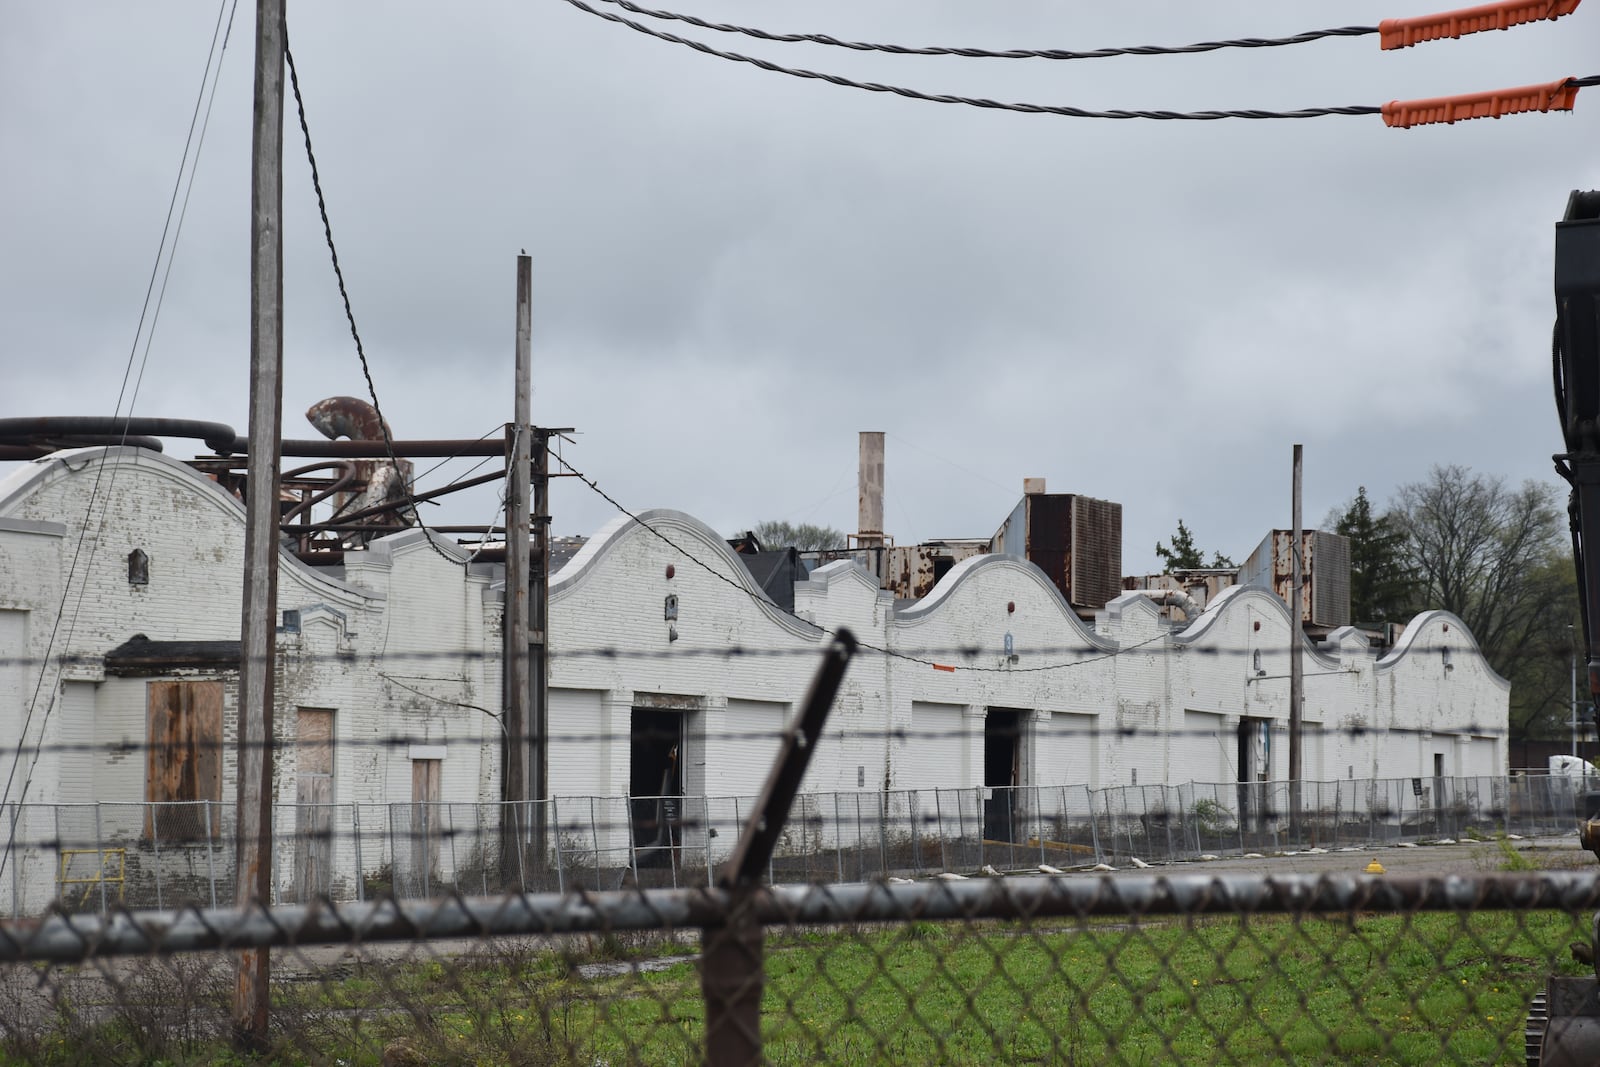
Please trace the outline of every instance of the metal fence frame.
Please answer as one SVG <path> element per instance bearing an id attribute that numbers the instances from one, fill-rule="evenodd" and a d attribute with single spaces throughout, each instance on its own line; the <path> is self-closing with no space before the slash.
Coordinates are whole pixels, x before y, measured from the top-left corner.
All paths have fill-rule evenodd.
<path id="1" fill-rule="evenodd" d="M 1113 787 L 1055 786 L 801 793 L 765 869 L 773 883 L 855 882 L 931 873 L 1085 867 L 1096 864 L 1169 863 L 1248 853 L 1377 846 L 1503 834 L 1530 837 L 1571 833 L 1581 818 L 1586 781 L 1556 774 L 1464 778 L 1356 779 L 1302 783 L 1302 821 L 1289 826 L 1289 782 L 1199 783 Z M 539 803 L 353 804 L 317 806 L 331 826 L 327 867 L 308 880 L 296 868 L 305 841 L 297 805 L 276 807 L 275 906 L 324 899 L 361 902 L 377 898 L 422 899 L 444 895 L 710 885 L 756 804 L 756 797 L 680 797 L 676 844 L 668 848 L 644 848 L 633 839 L 630 806 L 635 797 L 565 796 Z M 101 803 L 73 805 L 4 805 L 0 822 L 17 840 L 0 885 L 0 916 L 35 917 L 56 906 L 103 912 L 120 906 L 161 909 L 191 902 L 220 909 L 235 904 L 233 806 L 222 804 Z M 502 868 L 500 820 L 508 815 L 530 828 L 541 805 L 551 832 L 546 863 L 519 854 Z M 986 807 L 1004 811 L 999 838 L 984 834 Z M 113 851 L 125 868 L 120 879 L 103 874 Z"/>

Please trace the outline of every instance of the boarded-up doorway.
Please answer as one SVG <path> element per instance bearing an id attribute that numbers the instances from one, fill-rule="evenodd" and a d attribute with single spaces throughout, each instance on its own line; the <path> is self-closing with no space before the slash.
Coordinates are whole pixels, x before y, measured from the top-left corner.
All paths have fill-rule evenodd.
<path id="1" fill-rule="evenodd" d="M 216 811 L 207 808 L 221 801 L 222 762 L 221 758 L 223 683 L 219 681 L 162 681 L 147 682 L 148 747 L 146 775 L 146 799 L 152 803 L 146 810 L 145 835 L 166 842 L 204 839 L 208 829 L 215 836 L 219 822 Z"/>
<path id="2" fill-rule="evenodd" d="M 985 719 L 984 734 L 984 837 L 990 841 L 1013 842 L 1018 841 L 1021 752 L 1021 735 L 1022 711 L 989 708 Z"/>
<path id="3" fill-rule="evenodd" d="M 437 879 L 440 850 L 441 759 L 412 759 L 412 814 L 411 818 L 413 875 L 415 882 L 424 896 L 432 896 Z"/>
<path id="4" fill-rule="evenodd" d="M 333 810 L 333 757 L 334 713 L 331 709 L 297 708 L 296 723 L 296 758 L 297 778 L 296 805 L 295 884 L 302 902 L 329 893 L 332 866 Z"/>

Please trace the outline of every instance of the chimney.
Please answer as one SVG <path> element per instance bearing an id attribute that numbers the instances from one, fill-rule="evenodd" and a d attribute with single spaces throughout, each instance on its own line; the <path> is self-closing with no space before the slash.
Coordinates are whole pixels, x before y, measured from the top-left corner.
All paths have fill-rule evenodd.
<path id="1" fill-rule="evenodd" d="M 857 540 L 860 547 L 881 547 L 884 542 L 883 520 L 885 432 L 864 431 L 859 433 L 858 514 Z"/>
<path id="2" fill-rule="evenodd" d="M 1023 489 L 1024 495 L 1042 495 L 1046 493 L 1046 479 L 1042 477 L 1025 477 Z"/>

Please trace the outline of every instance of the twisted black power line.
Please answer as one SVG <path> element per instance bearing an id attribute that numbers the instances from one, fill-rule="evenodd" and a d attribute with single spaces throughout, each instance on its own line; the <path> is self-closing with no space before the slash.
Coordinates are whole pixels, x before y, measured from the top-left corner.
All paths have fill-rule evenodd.
<path id="1" fill-rule="evenodd" d="M 680 13 L 647 8 L 627 0 L 603 0 L 628 11 L 662 21 L 675 21 L 700 28 L 780 43 L 810 43 L 859 51 L 909 55 L 1002 59 L 1080 60 L 1132 56 L 1152 56 L 1202 53 L 1228 49 L 1257 49 L 1289 46 L 1335 37 L 1357 37 L 1379 34 L 1378 26 L 1350 26 L 1309 31 L 1278 38 L 1236 38 L 1174 46 L 1151 45 L 1104 48 L 1089 50 L 1041 49 L 992 49 L 940 46 L 912 46 L 846 40 L 816 33 L 778 33 L 741 25 L 715 22 Z"/>
<path id="2" fill-rule="evenodd" d="M 400 466 L 387 421 L 383 416 L 371 371 L 357 327 L 338 257 L 311 139 L 295 64 L 289 46 L 286 18 L 282 26 L 284 59 L 287 65 L 315 193 L 327 245 L 342 302 L 388 458 L 398 473 Z M 405 485 L 405 501 L 410 507 L 417 526 L 424 534 L 424 539 L 435 553 L 454 565 L 465 568 L 470 561 L 456 559 L 437 545 L 421 516 L 410 485 Z"/>
<path id="3" fill-rule="evenodd" d="M 784 66 L 751 56 L 719 50 L 699 41 L 660 31 L 611 12 L 599 10 L 582 0 L 564 0 L 570 5 L 599 18 L 622 25 L 653 38 L 687 47 L 711 56 L 802 79 L 823 81 L 834 85 L 935 103 L 962 105 L 984 109 L 1080 118 L 1119 120 L 1140 119 L 1170 121 L 1215 121 L 1225 119 L 1298 119 L 1381 114 L 1381 108 L 1373 106 L 1316 107 L 1285 111 L 1250 109 L 1229 109 L 1186 112 L 1182 111 L 1143 109 L 1096 110 L 1067 106 L 998 101 L 993 99 L 930 93 L 884 83 L 859 81 L 838 75 Z"/>

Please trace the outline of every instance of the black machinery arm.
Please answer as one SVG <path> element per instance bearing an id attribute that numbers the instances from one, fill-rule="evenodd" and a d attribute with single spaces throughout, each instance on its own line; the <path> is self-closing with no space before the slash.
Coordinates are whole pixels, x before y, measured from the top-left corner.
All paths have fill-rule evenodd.
<path id="1" fill-rule="evenodd" d="M 1572 486 L 1569 508 L 1584 630 L 1584 647 L 1591 693 L 1600 698 L 1600 580 L 1600 566 L 1590 566 L 1591 549 L 1600 538 L 1600 191 L 1573 191 L 1563 219 L 1556 224 L 1554 285 L 1557 309 L 1553 352 L 1556 399 L 1567 452 L 1555 457 L 1557 468 Z"/>

